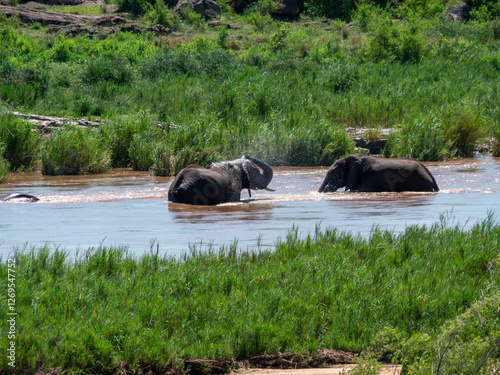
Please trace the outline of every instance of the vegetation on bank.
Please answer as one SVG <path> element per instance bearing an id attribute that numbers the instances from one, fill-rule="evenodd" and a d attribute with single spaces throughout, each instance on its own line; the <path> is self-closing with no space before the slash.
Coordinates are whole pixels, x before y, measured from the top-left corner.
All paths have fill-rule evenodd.
<path id="1" fill-rule="evenodd" d="M 455 156 L 470 156 L 479 142 L 495 136 L 494 150 L 498 154 L 500 115 L 498 83 L 500 79 L 500 23 L 495 2 L 474 3 L 473 18 L 469 23 L 448 21 L 440 17 L 445 8 L 445 1 L 403 1 L 396 6 L 381 8 L 376 3 L 363 2 L 327 27 L 313 18 L 313 11 L 290 24 L 272 20 L 262 3 L 239 16 L 226 8 L 222 20 L 237 26 L 212 28 L 194 14 L 174 14 L 159 1 L 149 7 L 141 22 L 154 24 L 160 22 L 175 29 L 172 34 L 117 32 L 106 39 L 58 35 L 39 25 L 26 26 L 0 15 L 0 112 L 13 110 L 57 116 L 99 118 L 104 120 L 106 130 L 98 130 L 97 135 L 99 147 L 107 147 L 111 167 L 126 166 L 159 174 L 172 174 L 191 162 L 206 164 L 215 160 L 235 158 L 247 153 L 274 165 L 329 165 L 337 158 L 354 151 L 354 145 L 345 132 L 348 127 L 369 127 L 375 134 L 380 127 L 394 129 L 384 153 L 386 157 L 409 156 L 424 160 L 439 160 Z M 44 173 L 57 173 L 65 167 L 48 167 L 42 140 L 28 147 L 38 158 L 24 168 L 41 168 Z M 8 161 L 12 171 L 22 170 L 13 156 L 7 153 L 9 141 L 0 130 L 3 151 L 0 167 L 5 169 Z M 67 170 L 83 173 L 102 169 L 72 167 Z M 0 127 L 14 120 L 5 115 L 0 118 Z"/>
<path id="2" fill-rule="evenodd" d="M 254 354 L 294 352 L 309 355 L 326 348 L 363 352 L 373 358 L 389 360 L 404 364 L 406 373 L 432 373 L 425 370 L 438 365 L 463 375 L 475 365 L 478 373 L 488 373 L 500 360 L 499 345 L 500 227 L 491 216 L 467 230 L 447 225 L 445 219 L 430 227 L 409 227 L 401 234 L 376 229 L 366 238 L 332 230 L 318 231 L 301 240 L 294 231 L 273 250 L 257 249 L 240 253 L 235 246 L 206 249 L 193 249 L 181 258 L 161 257 L 155 249 L 137 258 L 119 248 L 93 248 L 80 252 L 73 260 L 62 250 L 43 248 L 16 251 L 16 301 L 17 323 L 16 366 L 27 371 L 60 368 L 64 371 L 84 373 L 114 373 L 123 367 L 149 369 L 157 373 L 172 367 L 186 370 L 182 360 L 192 358 L 221 359 L 243 359 Z M 7 347 L 7 324 L 0 326 L 1 347 Z M 0 357 L 1 372 L 10 372 L 5 355 Z M 0 265 L 0 277 L 7 280 L 5 257 Z M 7 292 L 5 287 L 0 292 L 0 301 L 6 306 Z M 1 309 L 0 318 L 7 321 L 6 309 Z"/>

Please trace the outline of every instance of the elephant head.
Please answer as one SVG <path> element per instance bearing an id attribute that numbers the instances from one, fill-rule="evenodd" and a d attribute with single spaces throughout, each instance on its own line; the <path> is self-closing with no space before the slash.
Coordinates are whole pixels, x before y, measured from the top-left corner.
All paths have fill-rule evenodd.
<path id="1" fill-rule="evenodd" d="M 330 168 L 323 182 L 318 191 L 321 192 L 334 192 L 339 188 L 345 186 L 345 190 L 350 190 L 356 183 L 359 179 L 363 171 L 362 159 L 359 156 L 351 155 L 344 158 L 337 160 Z"/>
<path id="2" fill-rule="evenodd" d="M 257 159 L 251 157 L 247 155 L 245 155 L 241 158 L 242 162 L 242 167 L 245 175 L 244 184 L 243 188 L 247 188 L 251 196 L 250 189 L 265 189 L 271 191 L 275 191 L 267 187 L 271 180 L 272 180 L 273 174 L 272 168 L 268 165 Z"/>

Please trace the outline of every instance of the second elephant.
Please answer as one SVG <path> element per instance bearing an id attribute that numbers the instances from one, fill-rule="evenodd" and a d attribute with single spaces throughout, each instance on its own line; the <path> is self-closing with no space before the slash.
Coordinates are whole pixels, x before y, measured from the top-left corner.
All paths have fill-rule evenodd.
<path id="1" fill-rule="evenodd" d="M 226 202 L 236 202 L 240 200 L 241 189 L 242 190 L 247 188 L 251 197 L 250 189 L 261 189 L 272 190 L 267 188 L 273 176 L 273 172 L 271 167 L 265 163 L 249 156 L 245 155 L 240 159 L 229 161 L 224 161 L 211 164 L 207 169 L 199 165 L 190 165 L 179 172 L 169 188 L 168 196 L 168 200 L 175 203 L 182 203 L 194 205 L 214 205 Z"/>
<path id="2" fill-rule="evenodd" d="M 346 157 L 338 160 L 332 165 L 319 189 L 319 192 L 333 192 L 340 188 L 345 186 L 345 190 L 364 192 L 391 192 L 414 191 L 439 191 L 436 181 L 428 169 L 421 163 L 414 159 L 408 158 L 386 159 L 367 156 L 350 155 Z"/>

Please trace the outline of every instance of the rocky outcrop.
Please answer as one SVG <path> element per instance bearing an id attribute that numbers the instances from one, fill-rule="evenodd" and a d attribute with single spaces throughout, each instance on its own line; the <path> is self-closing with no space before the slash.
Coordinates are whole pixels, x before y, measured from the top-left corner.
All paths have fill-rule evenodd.
<path id="1" fill-rule="evenodd" d="M 216 2 L 212 0 L 179 0 L 175 8 L 175 12 L 180 12 L 181 9 L 185 7 L 191 7 L 195 12 L 199 14 L 207 20 L 217 19 L 220 18 L 221 12 L 220 6 Z"/>
<path id="2" fill-rule="evenodd" d="M 126 22 L 125 18 L 123 16 L 114 14 L 108 14 L 96 16 L 85 16 L 66 13 L 45 11 L 27 8 L 4 6 L 0 5 L 0 13 L 10 16 L 17 16 L 23 23 L 32 23 L 37 22 L 43 25 L 83 25 L 87 24 L 95 26 L 112 25 L 122 24 Z"/>
<path id="3" fill-rule="evenodd" d="M 277 6 L 275 10 L 272 12 L 272 16 L 276 17 L 285 18 L 296 18 L 300 11 L 299 5 L 299 1 L 297 0 L 282 0 Z"/>
<path id="4" fill-rule="evenodd" d="M 462 1 L 462 2 L 455 3 L 450 5 L 445 13 L 444 12 L 443 18 L 447 19 L 451 21 L 467 21 L 471 19 L 470 10 L 471 12 L 471 7 L 467 3 Z"/>

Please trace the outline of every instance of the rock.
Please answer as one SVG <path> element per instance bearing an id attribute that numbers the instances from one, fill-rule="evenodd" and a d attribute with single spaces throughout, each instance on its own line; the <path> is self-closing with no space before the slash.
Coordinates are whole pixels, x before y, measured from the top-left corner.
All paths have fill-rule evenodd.
<path id="1" fill-rule="evenodd" d="M 231 26 L 231 25 L 225 22 L 217 21 L 212 21 L 208 23 L 208 26 L 213 28 L 221 26 L 225 27 L 229 29 L 233 28 Z"/>
<path id="2" fill-rule="evenodd" d="M 82 26 L 86 24 L 94 25 L 98 26 L 103 25 L 113 25 L 126 23 L 126 21 L 121 15 L 111 14 L 96 16 L 86 16 L 57 12 L 44 11 L 35 9 L 27 8 L 4 6 L 0 6 L 0 13 L 10 16 L 17 16 L 23 23 L 32 23 L 37 22 L 43 25 L 78 25 Z"/>
<path id="3" fill-rule="evenodd" d="M 272 16 L 286 18 L 295 18 L 299 13 L 300 12 L 298 0 L 284 0 L 278 4 L 276 8 L 272 13 Z"/>
<path id="4" fill-rule="evenodd" d="M 471 19 L 470 13 L 471 7 L 464 1 L 453 4 L 450 5 L 445 13 L 444 12 L 443 18 L 447 19 L 451 21 L 467 21 Z"/>
<path id="5" fill-rule="evenodd" d="M 195 12 L 199 14 L 207 20 L 211 20 L 216 18 L 220 18 L 221 12 L 220 6 L 216 2 L 212 0 L 179 0 L 175 8 L 174 12 L 180 12 L 181 8 L 188 6 L 192 7 Z"/>

